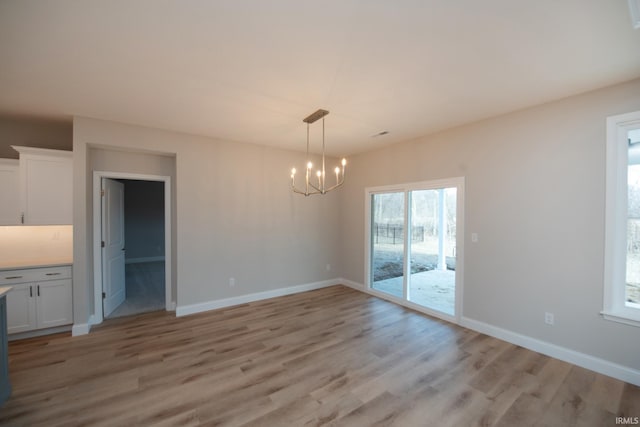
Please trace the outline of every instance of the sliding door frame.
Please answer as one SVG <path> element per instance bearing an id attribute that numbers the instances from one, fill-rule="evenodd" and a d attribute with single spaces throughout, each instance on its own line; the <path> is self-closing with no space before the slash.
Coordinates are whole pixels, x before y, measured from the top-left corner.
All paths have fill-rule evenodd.
<path id="1" fill-rule="evenodd" d="M 449 178 L 393 185 L 370 187 L 365 188 L 365 288 L 368 293 L 423 313 L 455 323 L 459 323 L 462 316 L 463 308 L 464 262 L 464 205 L 465 181 L 464 177 Z M 410 252 L 408 239 L 411 217 L 410 192 L 420 190 L 435 190 L 445 188 L 456 188 L 456 248 L 455 293 L 455 314 L 452 316 L 439 311 L 433 310 L 408 300 L 408 275 L 410 271 Z M 399 298 L 393 295 L 372 288 L 372 280 L 373 274 L 371 262 L 373 246 L 371 237 L 372 231 L 372 195 L 379 194 L 392 193 L 395 192 L 404 193 L 404 212 L 403 243 L 404 247 L 403 266 L 403 298 Z"/>

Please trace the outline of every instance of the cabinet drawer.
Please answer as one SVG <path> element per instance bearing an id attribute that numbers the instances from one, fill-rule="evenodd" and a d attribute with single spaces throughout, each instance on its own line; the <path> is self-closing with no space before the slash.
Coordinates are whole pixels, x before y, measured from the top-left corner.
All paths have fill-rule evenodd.
<path id="1" fill-rule="evenodd" d="M 34 269 L 7 270 L 0 272 L 0 286 L 31 282 L 37 282 L 50 280 L 65 279 L 71 278 L 71 266 L 61 266 L 59 267 L 33 268 Z"/>

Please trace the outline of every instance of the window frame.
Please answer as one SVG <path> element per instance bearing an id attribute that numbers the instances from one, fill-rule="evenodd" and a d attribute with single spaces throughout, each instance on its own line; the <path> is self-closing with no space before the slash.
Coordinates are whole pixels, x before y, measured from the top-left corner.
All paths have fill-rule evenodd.
<path id="1" fill-rule="evenodd" d="M 629 113 L 608 117 L 606 121 L 607 132 L 606 147 L 605 224 L 604 294 L 602 315 L 604 319 L 640 327 L 640 309 L 625 305 L 626 279 L 627 212 L 628 204 L 628 131 L 640 128 L 640 111 Z"/>

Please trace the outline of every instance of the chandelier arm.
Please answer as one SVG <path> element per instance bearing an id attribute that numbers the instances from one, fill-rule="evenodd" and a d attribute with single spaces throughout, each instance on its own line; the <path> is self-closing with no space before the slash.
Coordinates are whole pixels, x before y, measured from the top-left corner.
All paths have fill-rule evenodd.
<path id="1" fill-rule="evenodd" d="M 329 192 L 337 188 L 341 187 L 344 183 L 344 181 L 341 181 L 341 182 L 337 184 L 332 186 L 325 190 L 325 192 Z"/>
<path id="2" fill-rule="evenodd" d="M 292 178 L 291 184 L 291 188 L 293 192 L 301 194 L 304 194 L 304 192 L 298 189 L 295 184 L 295 180 L 293 179 Z"/>
<path id="3" fill-rule="evenodd" d="M 292 186 L 292 190 L 294 193 L 301 194 L 307 196 L 316 194 L 320 194 L 320 192 L 318 191 L 303 191 L 299 189 L 294 186 Z"/>
<path id="4" fill-rule="evenodd" d="M 321 192 L 322 190 L 314 185 L 310 182 L 309 185 L 311 187 L 318 192 Z"/>
<path id="5" fill-rule="evenodd" d="M 344 184 L 345 178 L 345 169 L 343 166 L 342 175 L 338 182 L 334 185 L 327 189 L 326 188 L 326 192 L 328 192 L 340 187 Z"/>
<path id="6" fill-rule="evenodd" d="M 344 184 L 344 180 L 341 180 L 339 183 L 332 186 L 323 190 L 319 188 L 310 183 L 310 187 L 312 187 L 313 191 L 305 191 L 298 189 L 295 185 L 291 185 L 291 188 L 294 193 L 305 195 L 305 196 L 317 194 L 325 194 L 335 189 L 340 187 Z"/>

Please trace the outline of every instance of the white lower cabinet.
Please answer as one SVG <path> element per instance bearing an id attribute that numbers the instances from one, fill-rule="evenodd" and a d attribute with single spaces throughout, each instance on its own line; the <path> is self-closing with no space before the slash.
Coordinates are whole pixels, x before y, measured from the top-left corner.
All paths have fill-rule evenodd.
<path id="1" fill-rule="evenodd" d="M 65 280 L 54 280 L 36 284 L 37 291 L 36 306 L 37 328 L 47 328 L 57 326 L 65 325 L 73 323 L 72 312 L 72 282 L 69 278 Z"/>
<path id="2" fill-rule="evenodd" d="M 33 284 L 19 284 L 13 285 L 6 297 L 7 301 L 7 330 L 8 334 L 29 331 L 37 328 L 35 300 L 33 296 Z"/>
<path id="3" fill-rule="evenodd" d="M 53 267 L 3 271 L 0 275 L 0 284 L 13 287 L 6 295 L 7 311 L 7 330 L 9 334 L 17 333 L 66 325 L 73 324 L 71 267 Z"/>

